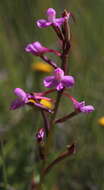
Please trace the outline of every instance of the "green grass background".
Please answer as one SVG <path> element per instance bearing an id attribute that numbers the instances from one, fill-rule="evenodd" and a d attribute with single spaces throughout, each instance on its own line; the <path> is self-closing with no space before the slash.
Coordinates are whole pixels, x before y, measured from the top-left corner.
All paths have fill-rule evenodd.
<path id="1" fill-rule="evenodd" d="M 71 21 L 72 43 L 72 51 L 69 60 L 70 74 L 76 77 L 76 83 L 73 89 L 69 92 L 79 100 L 85 100 L 87 103 L 95 106 L 95 111 L 88 115 L 80 115 L 64 124 L 57 125 L 55 132 L 55 149 L 52 150 L 51 160 L 58 151 L 64 150 L 66 145 L 72 143 L 74 140 L 77 144 L 77 151 L 75 155 L 63 162 L 58 166 L 53 169 L 47 177 L 45 190 L 104 190 L 104 128 L 98 125 L 98 121 L 99 117 L 104 116 L 104 25 L 103 21 L 104 15 L 104 0 L 98 0 L 93 1 L 89 0 L 37 0 L 1 0 L 0 3 L 0 141 L 4 143 L 3 151 L 5 159 L 6 171 L 9 188 L 15 190 L 27 190 L 29 187 L 33 173 L 38 178 L 39 165 L 37 169 L 37 149 L 35 137 L 36 130 L 42 125 L 41 114 L 36 110 L 34 111 L 26 107 L 18 110 L 12 111 L 9 110 L 10 103 L 15 97 L 13 93 L 13 88 L 20 87 L 27 91 L 35 91 L 46 90 L 42 86 L 42 78 L 48 74 L 43 74 L 37 73 L 31 70 L 31 64 L 40 60 L 28 54 L 24 51 L 24 47 L 29 43 L 33 41 L 40 41 L 45 45 L 51 47 L 57 46 L 56 37 L 51 28 L 42 29 L 38 29 L 35 24 L 35 21 L 46 16 L 43 15 L 47 8 L 52 7 L 56 9 L 59 17 L 65 8 L 69 11 L 73 12 L 77 23 Z M 60 107 L 59 116 L 71 111 L 72 107 L 67 99 L 63 98 L 63 100 Z M 5 189 L 2 187 L 3 183 L 3 169 L 2 150 L 0 156 L 0 190 Z"/>

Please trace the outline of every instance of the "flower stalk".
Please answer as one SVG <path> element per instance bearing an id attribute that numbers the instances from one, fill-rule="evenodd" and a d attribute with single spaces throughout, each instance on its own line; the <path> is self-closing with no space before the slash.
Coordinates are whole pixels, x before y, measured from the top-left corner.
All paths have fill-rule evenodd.
<path id="1" fill-rule="evenodd" d="M 70 51 L 71 45 L 71 38 L 69 20 L 73 13 L 67 12 L 65 9 L 61 17 L 59 18 L 56 17 L 56 12 L 53 8 L 49 8 L 46 12 L 47 19 L 41 19 L 36 22 L 38 27 L 41 28 L 52 27 L 56 34 L 60 42 L 60 46 L 61 52 L 53 49 L 48 48 L 44 46 L 38 41 L 31 43 L 26 46 L 25 51 L 32 54 L 33 56 L 37 56 L 41 58 L 44 62 L 52 66 L 54 71 L 52 75 L 48 76 L 43 79 L 43 83 L 44 87 L 49 88 L 49 90 L 42 92 L 26 92 L 20 88 L 15 88 L 14 92 L 17 97 L 17 99 L 12 102 L 10 109 L 14 110 L 23 106 L 27 105 L 39 110 L 43 118 L 43 122 L 42 126 L 38 130 L 36 137 L 38 150 L 40 158 L 42 165 L 40 173 L 40 179 L 39 184 L 36 185 L 36 190 L 42 190 L 44 182 L 44 179 L 54 166 L 59 164 L 61 161 L 75 153 L 75 144 L 70 145 L 67 146 L 67 150 L 59 155 L 58 157 L 49 164 L 49 153 L 51 154 L 53 142 L 55 127 L 54 127 L 57 123 L 61 123 L 66 121 L 72 118 L 80 113 L 89 113 L 95 110 L 92 105 L 85 105 L 85 101 L 78 101 L 72 96 L 68 93 L 64 92 L 68 89 L 73 87 L 75 83 L 75 80 L 73 76 L 69 75 L 69 68 L 68 59 Z M 72 103 L 75 110 L 61 117 L 62 118 L 57 118 L 57 112 L 58 114 L 60 104 L 63 96 L 66 96 Z M 50 59 L 44 54 L 53 53 L 61 59 L 61 63 L 57 65 L 57 63 Z M 56 93 L 56 98 L 54 99 L 47 96 L 54 92 Z M 4 179 L 5 183 L 6 185 L 6 179 Z"/>
<path id="2" fill-rule="evenodd" d="M 66 158 L 70 156 L 74 153 L 75 153 L 75 144 L 71 144 L 73 145 L 67 145 L 67 150 L 59 155 L 56 159 L 51 162 L 45 169 L 44 167 L 43 174 L 41 174 L 45 177 L 55 165 L 59 165 L 57 164 Z"/>
<path id="3" fill-rule="evenodd" d="M 69 119 L 70 119 L 79 114 L 81 112 L 75 111 L 72 112 L 63 117 L 56 120 L 55 119 L 55 124 L 60 123 L 62 123 L 68 120 Z"/>
<path id="4" fill-rule="evenodd" d="M 42 60 L 49 64 L 50 65 L 55 69 L 57 68 L 57 67 L 56 63 L 49 59 L 47 58 L 49 57 L 41 55 Z"/>

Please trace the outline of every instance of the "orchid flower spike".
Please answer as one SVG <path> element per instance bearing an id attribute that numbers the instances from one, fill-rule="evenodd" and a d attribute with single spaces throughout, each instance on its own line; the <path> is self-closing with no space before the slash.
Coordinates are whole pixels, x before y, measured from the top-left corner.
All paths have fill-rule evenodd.
<path id="1" fill-rule="evenodd" d="M 40 42 L 36 41 L 37 42 L 32 42 L 34 43 L 29 44 L 25 47 L 25 51 L 31 53 L 36 56 L 41 56 L 45 53 L 49 53 L 50 52 L 54 53 L 58 56 L 61 56 L 61 53 L 59 51 L 52 49 L 50 49 L 46 47 L 42 46 Z"/>
<path id="2" fill-rule="evenodd" d="M 52 76 L 45 77 L 43 81 L 45 87 L 50 88 L 54 87 L 59 91 L 63 89 L 64 87 L 71 88 L 74 84 L 75 82 L 73 77 L 72 76 L 68 76 L 66 75 L 65 77 L 64 72 L 61 68 L 58 68 L 54 70 L 54 75 Z"/>
<path id="3" fill-rule="evenodd" d="M 47 20 L 43 19 L 37 21 L 37 25 L 40 29 L 41 28 L 47 27 L 52 25 L 60 27 L 64 22 L 66 19 L 69 19 L 70 13 L 66 16 L 65 17 L 57 18 L 56 17 L 56 12 L 53 8 L 49 8 L 46 13 L 47 16 Z"/>
<path id="4" fill-rule="evenodd" d="M 70 98 L 71 99 L 76 110 L 78 110 L 80 112 L 87 113 L 91 112 L 95 110 L 93 106 L 91 105 L 85 105 L 85 101 L 79 102 L 73 97 L 71 95 Z"/>

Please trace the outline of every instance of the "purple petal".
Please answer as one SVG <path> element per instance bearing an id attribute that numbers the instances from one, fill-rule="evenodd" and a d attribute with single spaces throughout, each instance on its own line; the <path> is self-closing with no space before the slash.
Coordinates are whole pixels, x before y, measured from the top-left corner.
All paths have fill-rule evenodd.
<path id="1" fill-rule="evenodd" d="M 61 81 L 62 80 L 64 76 L 64 72 L 61 68 L 57 68 L 56 70 L 55 68 L 54 74 L 55 78 L 57 81 Z"/>
<path id="2" fill-rule="evenodd" d="M 23 92 L 25 91 L 20 88 L 15 88 L 14 93 L 17 94 L 15 95 L 19 97 L 21 101 L 26 102 L 27 100 L 27 93 Z"/>
<path id="3" fill-rule="evenodd" d="M 56 18 L 55 20 L 55 24 L 58 26 L 62 25 L 64 23 L 65 19 L 66 18 L 62 17 L 60 18 Z"/>
<path id="4" fill-rule="evenodd" d="M 45 87 L 50 88 L 55 86 L 56 85 L 55 78 L 54 76 L 47 76 L 49 77 L 45 77 L 43 81 Z"/>
<path id="5" fill-rule="evenodd" d="M 40 42 L 36 41 L 37 42 L 32 43 L 34 48 L 37 52 L 38 53 L 39 51 L 39 53 L 43 52 L 47 52 L 48 50 L 49 49 L 43 46 L 42 45 Z"/>
<path id="6" fill-rule="evenodd" d="M 41 45 L 41 43 L 37 41 L 38 42 L 34 42 L 33 45 L 33 46 L 35 50 L 38 54 L 44 53 L 49 51 L 49 49 Z"/>
<path id="7" fill-rule="evenodd" d="M 39 56 L 41 52 L 37 49 L 36 48 L 34 45 L 35 45 L 35 41 L 34 43 L 29 44 L 26 46 L 25 51 L 33 54 L 34 55 Z"/>
<path id="8" fill-rule="evenodd" d="M 32 44 L 28 44 L 25 49 L 26 52 L 30 52 L 34 54 L 34 53 L 38 53 L 37 52 L 34 46 L 34 43 L 30 43 Z"/>
<path id="9" fill-rule="evenodd" d="M 59 91 L 63 89 L 64 87 L 62 83 L 60 82 L 56 87 L 57 90 Z"/>
<path id="10" fill-rule="evenodd" d="M 43 50 L 43 46 L 37 41 L 38 42 L 34 42 L 32 43 L 27 45 L 25 49 L 26 52 L 30 52 L 34 54 L 36 54 Z"/>
<path id="11" fill-rule="evenodd" d="M 56 13 L 55 9 L 51 8 L 48 8 L 47 13 L 46 11 L 47 16 L 56 16 Z"/>
<path id="12" fill-rule="evenodd" d="M 88 113 L 94 111 L 94 107 L 91 105 L 86 105 L 88 106 L 84 106 L 80 108 L 80 111 L 86 113 Z"/>
<path id="13" fill-rule="evenodd" d="M 13 101 L 10 107 L 11 110 L 14 110 L 19 108 L 25 105 L 25 102 L 24 102 L 19 99 L 17 99 Z"/>
<path id="14" fill-rule="evenodd" d="M 69 88 L 73 86 L 75 82 L 74 78 L 71 76 L 64 76 L 61 82 L 63 83 L 64 87 L 68 87 Z"/>
<path id="15" fill-rule="evenodd" d="M 38 51 L 41 51 L 43 46 L 42 46 L 40 42 L 36 41 L 37 42 L 33 42 L 32 44 L 34 48 Z"/>
<path id="16" fill-rule="evenodd" d="M 77 100 L 73 100 L 73 103 L 75 108 L 80 110 L 81 107 L 85 106 L 85 101 L 79 102 Z"/>
<path id="17" fill-rule="evenodd" d="M 56 19 L 55 20 L 56 16 L 56 12 L 53 8 L 49 8 L 47 11 L 47 13 L 46 13 L 48 17 L 48 21 L 52 23 L 54 23 Z"/>
<path id="18" fill-rule="evenodd" d="M 40 28 L 42 28 L 50 26 L 52 23 L 46 20 L 42 19 L 37 21 L 37 26 Z"/>

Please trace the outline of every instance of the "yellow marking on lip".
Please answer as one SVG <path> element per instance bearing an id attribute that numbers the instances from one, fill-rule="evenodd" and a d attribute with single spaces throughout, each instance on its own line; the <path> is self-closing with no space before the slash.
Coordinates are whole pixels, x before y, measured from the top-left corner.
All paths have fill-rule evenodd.
<path id="1" fill-rule="evenodd" d="M 40 102 L 42 105 L 50 109 L 53 109 L 54 107 L 54 105 L 51 100 L 48 100 L 42 99 Z"/>
<path id="2" fill-rule="evenodd" d="M 36 103 L 36 101 L 32 99 L 30 99 L 29 98 L 28 103 Z"/>

